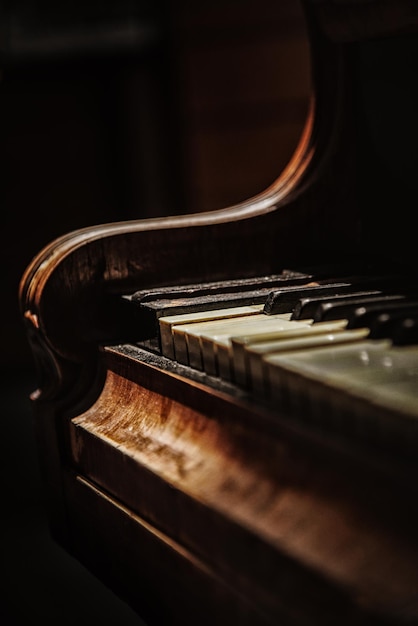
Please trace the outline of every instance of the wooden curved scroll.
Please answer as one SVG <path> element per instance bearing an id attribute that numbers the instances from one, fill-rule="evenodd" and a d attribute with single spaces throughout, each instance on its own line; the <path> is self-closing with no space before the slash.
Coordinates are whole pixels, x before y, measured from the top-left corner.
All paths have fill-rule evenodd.
<path id="1" fill-rule="evenodd" d="M 28 328 L 28 336 L 39 368 L 40 386 L 35 398 L 44 399 L 74 393 L 74 383 L 85 371 L 81 393 L 95 376 L 97 345 L 141 338 L 140 322 L 134 329 L 120 309 L 120 295 L 148 287 L 261 275 L 277 271 L 297 261 L 309 263 L 314 251 L 317 260 L 319 251 L 348 248 L 352 243 L 356 224 L 342 227 L 339 215 L 350 198 L 345 191 L 350 178 L 349 155 L 338 149 L 348 129 L 345 119 L 346 87 L 343 78 L 341 49 L 312 32 L 313 77 L 312 105 L 301 140 L 289 165 L 272 186 L 259 195 L 235 206 L 218 211 L 173 217 L 104 224 L 75 231 L 52 242 L 35 257 L 22 278 L 19 293 L 22 315 Z M 340 177 L 340 185 L 335 184 L 336 177 Z M 342 158 L 348 165 L 341 167 Z M 327 62 L 317 62 L 315 56 Z"/>

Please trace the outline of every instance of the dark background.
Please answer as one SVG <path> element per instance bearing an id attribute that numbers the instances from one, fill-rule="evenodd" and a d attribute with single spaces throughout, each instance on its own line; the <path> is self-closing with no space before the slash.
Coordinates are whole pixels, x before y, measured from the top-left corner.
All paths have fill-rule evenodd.
<path id="1" fill-rule="evenodd" d="M 281 2 L 267 0 L 215 2 L 147 2 L 138 0 L 58 2 L 19 0 L 0 3 L 0 170 L 2 299 L 1 348 L 2 437 L 1 444 L 3 579 L 0 595 L 0 624 L 18 626 L 35 623 L 67 625 L 86 622 L 124 625 L 143 623 L 131 610 L 50 539 L 33 430 L 30 394 L 37 386 L 36 372 L 19 311 L 18 284 L 30 260 L 52 239 L 78 228 L 105 222 L 202 211 L 226 207 L 259 193 L 274 181 L 295 149 L 306 116 L 309 73 L 307 42 L 298 4 L 293 0 Z"/>

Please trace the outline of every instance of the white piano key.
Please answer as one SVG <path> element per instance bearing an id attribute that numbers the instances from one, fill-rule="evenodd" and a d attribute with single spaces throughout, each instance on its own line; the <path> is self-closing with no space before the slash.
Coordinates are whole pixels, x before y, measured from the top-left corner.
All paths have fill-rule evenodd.
<path id="1" fill-rule="evenodd" d="M 214 376 L 218 376 L 225 380 L 231 381 L 231 369 L 230 346 L 230 339 L 229 335 L 222 335 L 220 336 L 209 337 L 201 336 L 201 344 L 203 367 L 204 371 L 209 374 Z"/>
<path id="2" fill-rule="evenodd" d="M 254 314 L 235 318 L 222 319 L 204 322 L 198 322 L 191 324 L 185 324 L 178 326 L 173 326 L 173 337 L 175 356 L 177 360 L 181 362 L 197 369 L 203 370 L 203 362 L 201 344 L 201 339 L 202 335 L 210 333 L 217 334 L 228 333 L 239 324 L 240 329 L 245 327 L 248 323 L 278 319 L 288 319 L 291 314 L 272 316 L 267 316 L 263 314 Z"/>
<path id="3" fill-rule="evenodd" d="M 331 322 L 322 322 L 315 324 L 311 324 L 311 320 L 299 320 L 299 326 L 291 329 L 281 330 L 274 330 L 267 333 L 263 327 L 258 332 L 237 336 L 231 337 L 232 366 L 235 382 L 243 387 L 247 387 L 249 382 L 249 360 L 247 350 L 249 346 L 256 345 L 283 339 L 302 336 L 306 334 L 313 334 L 330 332 L 346 328 L 347 320 L 339 320 Z"/>
<path id="4" fill-rule="evenodd" d="M 319 348 L 266 357 L 271 394 L 275 404 L 294 415 L 298 415 L 302 408 L 306 419 L 321 422 L 323 426 L 383 444 L 402 438 L 402 445 L 409 445 L 408 438 L 418 439 L 418 346 L 394 347 L 389 340 L 369 340 L 346 346 L 336 346 L 331 350 Z"/>
<path id="5" fill-rule="evenodd" d="M 222 327 L 226 323 L 235 321 L 235 319 L 244 320 L 252 319 L 255 317 L 267 317 L 258 311 L 252 311 L 250 314 L 237 317 L 223 318 L 198 322 L 188 323 L 172 326 L 172 333 L 174 348 L 175 359 L 181 363 L 188 364 L 198 369 L 202 369 L 202 365 L 200 351 L 200 337 L 203 332 Z"/>
<path id="6" fill-rule="evenodd" d="M 259 332 L 262 327 L 266 332 L 269 330 L 284 330 L 294 328 L 300 326 L 302 322 L 289 320 L 290 313 L 267 316 L 267 315 L 254 316 L 251 318 L 243 318 L 235 320 L 226 320 L 225 324 L 213 325 L 199 335 L 199 343 L 202 356 L 203 369 L 209 374 L 214 375 L 219 375 L 218 362 L 218 351 L 223 351 L 223 363 L 228 359 L 232 364 L 231 339 L 232 336 L 243 333 Z M 226 374 L 226 367 L 224 371 L 225 376 Z"/>
<path id="7" fill-rule="evenodd" d="M 184 314 L 165 316 L 159 318 L 159 326 L 161 350 L 163 355 L 171 359 L 175 359 L 174 347 L 172 329 L 174 325 L 178 325 L 190 323 L 215 320 L 241 316 L 245 315 L 260 314 L 263 308 L 262 304 L 258 305 L 253 305 L 236 307 Z"/>
<path id="8" fill-rule="evenodd" d="M 364 328 L 349 330 L 345 330 L 337 327 L 333 332 L 309 332 L 293 337 L 289 337 L 285 332 L 280 339 L 275 341 L 260 344 L 250 345 L 246 348 L 248 363 L 249 378 L 248 383 L 249 388 L 260 397 L 268 397 L 269 393 L 268 376 L 268 366 L 265 357 L 300 350 L 309 350 L 320 347 L 333 348 L 337 345 L 352 342 L 357 342 L 366 338 L 370 332 L 368 328 Z M 309 328 L 317 330 L 317 324 Z M 324 328 L 328 325 L 324 323 Z"/>

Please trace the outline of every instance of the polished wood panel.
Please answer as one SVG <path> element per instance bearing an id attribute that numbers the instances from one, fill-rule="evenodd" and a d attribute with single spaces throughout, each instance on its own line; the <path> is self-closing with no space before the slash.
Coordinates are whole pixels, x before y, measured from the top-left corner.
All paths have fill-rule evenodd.
<path id="1" fill-rule="evenodd" d="M 91 500 L 114 499 L 170 540 L 165 540 L 178 555 L 193 564 L 197 557 L 208 569 L 205 575 L 219 579 L 219 588 L 231 586 L 231 615 L 246 624 L 283 623 L 332 623 L 353 624 L 384 623 L 389 615 L 395 620 L 416 619 L 415 595 L 418 582 L 416 522 L 418 508 L 409 498 L 416 476 L 408 472 L 408 467 L 395 471 L 359 445 L 348 447 L 344 441 L 330 446 L 324 433 L 305 430 L 276 413 L 257 408 L 245 394 L 233 396 L 224 390 L 208 390 L 205 384 L 190 380 L 185 373 L 140 356 L 140 350 L 128 346 L 105 349 L 107 377 L 101 396 L 89 410 L 71 420 L 69 432 L 74 469 L 82 477 L 86 475 L 93 484 Z M 203 587 L 200 580 L 173 581 L 163 562 L 160 571 L 163 580 L 171 580 L 171 592 L 179 587 L 199 596 L 199 604 L 192 598 L 186 605 L 186 620 L 216 619 L 226 624 L 231 617 L 216 596 L 200 597 Z M 235 593 L 255 608 L 243 617 L 235 605 Z M 84 541 L 88 526 L 93 535 L 96 521 L 82 519 L 78 531 Z M 131 574 L 123 573 L 123 567 L 114 574 L 128 585 Z M 99 522 L 105 534 L 111 533 L 111 521 Z M 182 611 L 172 608 L 174 623 L 180 623 Z M 137 590 L 134 596 L 140 604 L 146 595 Z M 137 543 L 130 535 L 124 550 Z M 150 608 L 150 620 L 154 623 L 156 611 Z M 127 564 L 133 560 L 125 554 Z"/>

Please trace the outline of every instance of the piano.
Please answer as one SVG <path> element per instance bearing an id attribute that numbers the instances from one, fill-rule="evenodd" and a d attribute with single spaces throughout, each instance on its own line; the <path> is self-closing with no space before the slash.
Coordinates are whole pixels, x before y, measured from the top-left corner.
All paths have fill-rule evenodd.
<path id="1" fill-rule="evenodd" d="M 269 188 L 247 201 L 216 211 L 96 225 L 63 235 L 39 252 L 22 277 L 19 295 L 22 317 L 38 371 L 39 385 L 32 395 L 42 473 L 46 487 L 51 532 L 55 540 L 133 608 L 150 626 L 179 624 L 302 625 L 407 625 L 418 624 L 418 380 L 416 228 L 412 217 L 416 207 L 418 5 L 409 0 L 307 0 L 303 3 L 310 40 L 312 64 L 312 103 L 301 140 L 289 164 Z"/>

